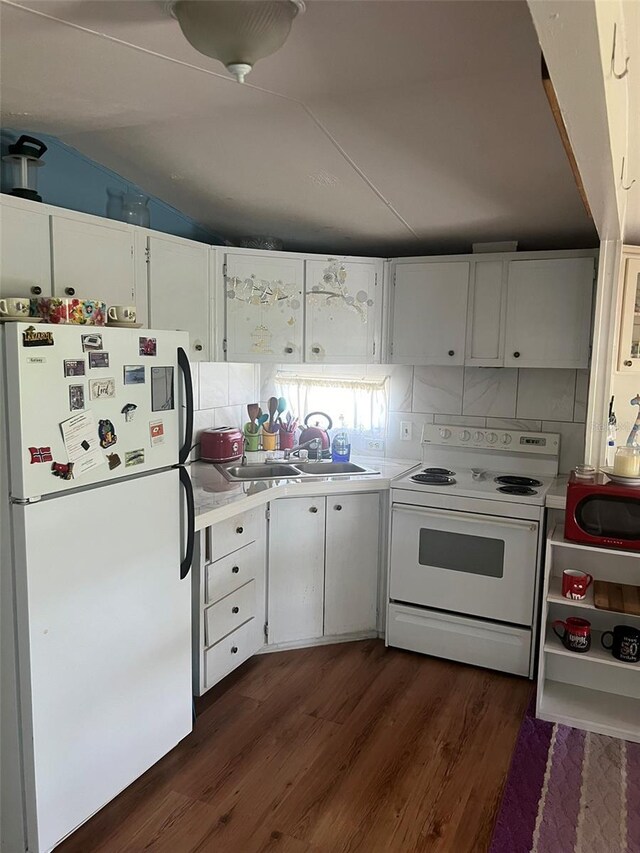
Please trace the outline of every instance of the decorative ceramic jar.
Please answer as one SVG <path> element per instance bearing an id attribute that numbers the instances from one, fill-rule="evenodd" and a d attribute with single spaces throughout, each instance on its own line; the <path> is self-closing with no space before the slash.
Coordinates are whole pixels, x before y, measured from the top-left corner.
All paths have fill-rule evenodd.
<path id="1" fill-rule="evenodd" d="M 53 324 L 72 324 L 102 326 L 106 325 L 107 305 L 104 301 L 89 299 L 46 297 L 31 299 L 31 316 L 41 317 L 45 322 Z"/>

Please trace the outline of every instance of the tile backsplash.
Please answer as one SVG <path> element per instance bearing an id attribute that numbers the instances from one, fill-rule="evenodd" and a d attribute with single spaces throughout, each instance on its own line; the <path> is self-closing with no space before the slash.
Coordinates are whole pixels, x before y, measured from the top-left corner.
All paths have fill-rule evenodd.
<path id="1" fill-rule="evenodd" d="M 260 388 L 260 372 L 258 364 L 210 363 L 200 362 L 191 365 L 194 394 L 194 444 L 199 441 L 201 431 L 206 428 L 224 426 L 242 426 L 247 420 L 247 404 L 258 400 Z M 199 458 L 198 448 L 195 448 L 193 458 Z"/>

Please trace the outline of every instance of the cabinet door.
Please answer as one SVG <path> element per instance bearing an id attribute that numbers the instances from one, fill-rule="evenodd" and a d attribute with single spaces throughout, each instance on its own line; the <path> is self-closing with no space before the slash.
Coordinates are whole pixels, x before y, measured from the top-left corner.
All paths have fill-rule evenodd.
<path id="1" fill-rule="evenodd" d="M 345 363 L 380 362 L 379 330 L 381 313 L 382 276 L 380 266 L 377 262 L 344 261 L 332 258 L 321 260 L 310 260 L 306 262 L 305 275 L 305 327 L 306 331 L 305 358 L 306 362 Z"/>
<path id="2" fill-rule="evenodd" d="M 278 363 L 302 361 L 303 320 L 303 284 L 304 266 L 302 260 L 282 256 L 242 255 L 227 254 L 223 269 L 225 301 L 226 357 L 230 362 L 269 362 Z"/>
<path id="3" fill-rule="evenodd" d="M 282 498 L 271 504 L 269 554 L 268 605 L 269 643 L 281 643 L 320 637 L 323 633 L 325 506 L 325 498 Z"/>
<path id="4" fill-rule="evenodd" d="M 46 208 L 26 209 L 3 202 L 0 206 L 0 297 L 28 297 L 51 294 L 51 264 L 49 218 Z"/>
<path id="5" fill-rule="evenodd" d="M 53 274 L 53 292 L 58 297 L 72 296 L 101 299 L 111 305 L 130 305 L 135 303 L 134 232 L 131 227 L 106 220 L 101 224 L 53 215 L 51 219 Z"/>
<path id="6" fill-rule="evenodd" d="M 479 366 L 502 366 L 504 361 L 504 344 L 506 312 L 506 266 L 501 260 L 476 262 L 472 267 L 467 324 L 467 342 L 465 364 Z"/>
<path id="7" fill-rule="evenodd" d="M 509 367 L 527 367 L 584 368 L 588 367 L 592 299 L 594 279 L 594 258 L 566 258 L 560 259 L 511 261 L 508 266 L 507 321 L 505 351 L 505 365 Z"/>
<path id="8" fill-rule="evenodd" d="M 469 262 L 434 262 L 430 263 L 398 263 L 394 271 L 392 336 L 391 343 L 391 362 L 396 363 L 406 363 L 420 365 L 460 365 L 464 364 L 469 268 Z"/>
<path id="9" fill-rule="evenodd" d="M 188 331 L 190 339 L 189 357 L 193 360 L 210 360 L 211 344 L 211 317 L 209 271 L 209 246 L 176 238 L 149 236 L 148 241 L 148 278 L 149 324 L 151 328 Z"/>
<path id="10" fill-rule="evenodd" d="M 380 550 L 380 510 L 378 494 L 327 496 L 325 575 L 324 635 L 329 636 L 375 630 L 377 621 L 377 605 Z"/>
<path id="11" fill-rule="evenodd" d="M 619 351 L 618 370 L 622 372 L 634 372 L 640 368 L 640 256 L 636 257 L 629 257 L 623 260 L 624 290 L 623 312 L 621 320 L 621 334 Z"/>

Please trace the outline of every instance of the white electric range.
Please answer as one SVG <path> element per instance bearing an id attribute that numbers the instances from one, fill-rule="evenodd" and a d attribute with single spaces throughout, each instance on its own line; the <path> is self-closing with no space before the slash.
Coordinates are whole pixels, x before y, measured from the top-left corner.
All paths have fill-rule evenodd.
<path id="1" fill-rule="evenodd" d="M 451 425 L 424 425 L 422 439 L 423 464 L 392 482 L 391 540 L 386 644 L 526 676 L 533 677 L 546 494 L 558 472 L 559 434 L 501 430 L 481 430 Z"/>

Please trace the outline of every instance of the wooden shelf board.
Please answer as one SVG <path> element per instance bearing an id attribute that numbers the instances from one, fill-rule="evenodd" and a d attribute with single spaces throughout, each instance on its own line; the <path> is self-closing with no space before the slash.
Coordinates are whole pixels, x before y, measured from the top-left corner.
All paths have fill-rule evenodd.
<path id="1" fill-rule="evenodd" d="M 545 679 L 538 704 L 538 716 L 543 719 L 607 735 L 638 742 L 640 738 L 640 700 L 575 686 Z"/>
<path id="2" fill-rule="evenodd" d="M 585 653 L 574 652 L 565 648 L 561 641 L 553 631 L 552 627 L 548 624 L 545 636 L 544 653 L 565 656 L 580 660 L 586 660 L 600 664 L 625 669 L 628 673 L 636 672 L 640 677 L 640 664 L 626 663 L 618 660 L 608 651 L 601 646 L 601 637 L 603 632 L 597 631 L 592 631 L 592 642 L 590 650 Z"/>
<path id="3" fill-rule="evenodd" d="M 562 578 L 557 576 L 552 576 L 550 579 L 547 601 L 550 603 L 565 605 L 582 609 L 594 610 L 600 608 L 595 608 L 593 593 L 593 583 L 588 589 L 584 600 L 568 599 L 562 596 Z M 614 611 L 603 611 L 601 612 L 612 612 Z"/>
<path id="4" fill-rule="evenodd" d="M 549 543 L 554 547 L 560 547 L 572 549 L 579 551 L 595 552 L 604 556 L 609 555 L 619 555 L 640 559 L 640 551 L 633 551 L 621 549 L 603 548 L 599 547 L 566 540 L 563 534 L 563 527 L 556 525 L 552 533 L 548 538 Z"/>

